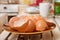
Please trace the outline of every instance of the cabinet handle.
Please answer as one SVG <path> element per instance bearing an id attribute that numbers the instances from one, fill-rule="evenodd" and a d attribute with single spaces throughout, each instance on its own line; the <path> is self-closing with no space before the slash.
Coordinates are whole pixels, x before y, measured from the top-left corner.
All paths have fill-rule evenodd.
<path id="1" fill-rule="evenodd" d="M 4 7 L 4 9 L 7 9 L 7 7 Z"/>

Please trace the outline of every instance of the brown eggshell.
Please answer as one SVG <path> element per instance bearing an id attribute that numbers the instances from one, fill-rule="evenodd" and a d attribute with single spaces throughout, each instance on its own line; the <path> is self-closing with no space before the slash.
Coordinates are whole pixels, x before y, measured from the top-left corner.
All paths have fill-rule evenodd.
<path id="1" fill-rule="evenodd" d="M 25 30 L 27 31 L 25 32 L 33 32 L 35 29 L 35 25 L 32 20 L 29 20 L 29 22 Z"/>
<path id="2" fill-rule="evenodd" d="M 11 28 L 15 29 L 16 30 L 20 32 L 31 32 L 35 30 L 35 26 L 32 20 L 29 19 L 27 16 L 22 16 L 19 19 L 18 17 L 14 17 L 10 19 L 9 24 L 11 26 Z M 17 24 L 15 24 L 15 25 L 18 25 L 18 26 L 14 26 L 14 23 L 17 23 Z M 21 21 L 22 25 L 21 24 L 19 24 Z M 23 22 L 22 20 L 24 20 Z M 18 24 L 19 24 L 19 25 Z"/>
<path id="3" fill-rule="evenodd" d="M 25 17 L 20 18 L 16 17 L 14 17 L 10 19 L 9 23 L 10 27 L 20 32 L 25 32 L 25 28 L 26 28 L 28 23 L 28 19 Z M 14 26 L 15 21 L 18 25 L 19 24 L 20 25 Z M 20 24 L 18 23 L 20 20 L 21 23 Z M 22 22 L 22 20 L 23 20 L 23 21 Z"/>
<path id="4" fill-rule="evenodd" d="M 36 22 L 40 20 L 44 20 L 45 22 L 45 20 L 42 16 L 38 15 L 32 15 L 28 17 L 36 24 Z"/>
<path id="5" fill-rule="evenodd" d="M 42 20 L 38 20 L 40 21 L 37 21 L 36 26 L 36 30 L 39 31 L 44 31 L 48 26 L 46 22 Z"/>
<path id="6" fill-rule="evenodd" d="M 18 21 L 19 19 L 19 17 L 12 17 L 9 21 L 9 25 L 10 27 L 14 27 L 14 25 L 13 25 L 15 21 Z"/>

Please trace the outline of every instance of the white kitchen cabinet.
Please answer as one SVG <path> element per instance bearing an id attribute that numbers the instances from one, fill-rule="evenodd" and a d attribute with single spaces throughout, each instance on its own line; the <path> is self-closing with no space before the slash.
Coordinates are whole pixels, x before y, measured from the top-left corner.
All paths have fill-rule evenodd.
<path id="1" fill-rule="evenodd" d="M 12 4 L 8 4 L 10 5 L 6 4 L 0 4 L 0 12 L 18 12 L 18 5 Z"/>

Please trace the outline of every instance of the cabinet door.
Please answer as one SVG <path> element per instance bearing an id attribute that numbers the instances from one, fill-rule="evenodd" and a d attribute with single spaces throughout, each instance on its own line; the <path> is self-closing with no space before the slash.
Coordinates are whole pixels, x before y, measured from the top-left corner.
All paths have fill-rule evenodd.
<path id="1" fill-rule="evenodd" d="M 0 12 L 18 12 L 18 5 L 0 5 Z"/>
<path id="2" fill-rule="evenodd" d="M 7 5 L 7 12 L 14 12 L 18 12 L 18 5 Z M 8 10 L 9 10 L 10 11 L 8 11 Z"/>

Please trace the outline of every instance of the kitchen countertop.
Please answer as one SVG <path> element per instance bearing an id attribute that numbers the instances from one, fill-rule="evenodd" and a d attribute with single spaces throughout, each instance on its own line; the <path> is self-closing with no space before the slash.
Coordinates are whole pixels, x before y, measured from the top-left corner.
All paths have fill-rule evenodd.
<path id="1" fill-rule="evenodd" d="M 51 36 L 51 32 L 46 32 L 42 34 L 42 39 L 40 40 L 60 40 L 60 29 L 59 31 L 60 25 L 60 20 L 59 22 L 60 18 L 60 17 L 56 17 L 55 19 L 51 17 L 48 18 L 48 19 L 56 24 L 56 28 L 52 31 L 52 35 Z M 0 35 L 0 40 L 5 40 L 5 38 L 11 33 L 4 30 Z M 19 35 L 15 34 L 11 34 L 11 36 L 7 39 L 10 40 L 17 40 L 17 36 Z M 53 34 L 53 38 L 52 36 Z M 38 40 L 38 39 L 37 38 L 37 40 Z"/>

